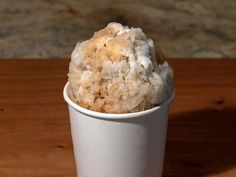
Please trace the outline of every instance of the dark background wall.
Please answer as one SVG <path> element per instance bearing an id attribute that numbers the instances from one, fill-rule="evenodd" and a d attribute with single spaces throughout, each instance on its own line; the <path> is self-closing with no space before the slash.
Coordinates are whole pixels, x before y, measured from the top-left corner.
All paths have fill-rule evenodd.
<path id="1" fill-rule="evenodd" d="M 207 57 L 220 58 L 224 57 L 229 58 L 236 58 L 236 4 L 235 0 L 213 0 L 209 1 L 203 0 L 135 0 L 122 0 L 118 1 L 102 0 L 4 0 L 0 0 L 0 58 L 49 58 L 53 57 L 60 58 L 69 58 L 72 51 L 75 45 L 78 41 L 90 38 L 94 31 L 105 27 L 108 22 L 112 21 L 116 21 L 126 25 L 137 27 L 141 27 L 147 35 L 155 41 L 156 46 L 160 47 L 167 57 L 189 57 L 202 58 Z"/>

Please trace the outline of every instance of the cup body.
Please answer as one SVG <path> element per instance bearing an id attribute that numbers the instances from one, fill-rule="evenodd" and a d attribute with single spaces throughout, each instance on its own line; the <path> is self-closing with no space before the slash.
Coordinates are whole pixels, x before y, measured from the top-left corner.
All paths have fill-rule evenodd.
<path id="1" fill-rule="evenodd" d="M 162 171 L 165 147 L 167 125 L 168 123 L 168 114 L 169 106 L 174 95 L 174 91 L 170 98 L 162 105 L 149 110 L 134 113 L 122 114 L 111 114 L 99 113 L 82 108 L 71 101 L 68 96 L 68 82 L 64 89 L 64 97 L 67 103 L 68 103 L 74 152 L 78 177 L 161 177 Z"/>

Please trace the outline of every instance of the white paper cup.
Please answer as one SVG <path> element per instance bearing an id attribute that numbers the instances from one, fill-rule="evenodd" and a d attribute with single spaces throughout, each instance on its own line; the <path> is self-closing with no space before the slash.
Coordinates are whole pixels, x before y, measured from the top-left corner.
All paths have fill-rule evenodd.
<path id="1" fill-rule="evenodd" d="M 122 114 L 114 114 L 100 113 L 85 109 L 74 103 L 68 96 L 69 83 L 66 83 L 63 94 L 65 100 L 68 104 L 70 117 L 71 129 L 77 172 L 78 177 L 161 177 L 162 171 L 165 147 L 167 125 L 168 121 L 168 114 L 169 106 L 174 96 L 174 91 L 168 100 L 160 106 L 144 111 L 134 113 Z"/>

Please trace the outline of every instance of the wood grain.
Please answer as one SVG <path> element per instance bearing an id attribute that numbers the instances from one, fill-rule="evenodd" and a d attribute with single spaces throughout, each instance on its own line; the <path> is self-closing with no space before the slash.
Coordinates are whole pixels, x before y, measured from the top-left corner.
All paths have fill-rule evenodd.
<path id="1" fill-rule="evenodd" d="M 67 105 L 63 102 L 62 91 L 63 87 L 67 80 L 66 76 L 69 60 L 64 59 L 58 60 L 0 60 L 0 177 L 76 177 L 71 141 Z M 177 59 L 169 61 L 175 70 L 176 82 L 176 96 L 172 105 L 170 113 L 164 170 L 163 177 L 236 177 L 236 171 L 236 83 L 236 60 L 185 60 Z"/>

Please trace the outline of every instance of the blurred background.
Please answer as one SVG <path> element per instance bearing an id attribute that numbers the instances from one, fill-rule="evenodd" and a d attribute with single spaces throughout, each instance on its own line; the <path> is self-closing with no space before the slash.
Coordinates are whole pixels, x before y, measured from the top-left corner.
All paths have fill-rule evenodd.
<path id="1" fill-rule="evenodd" d="M 108 22 L 115 21 L 127 25 L 135 27 L 141 27 L 146 34 L 155 41 L 156 46 L 160 48 L 167 57 L 174 58 L 236 58 L 236 5 L 235 0 L 211 0 L 207 1 L 203 0 L 125 0 L 114 1 L 108 0 L 11 0 L 0 0 L 0 58 L 69 58 L 72 51 L 77 42 L 83 40 L 90 38 L 96 30 L 104 28 Z"/>

